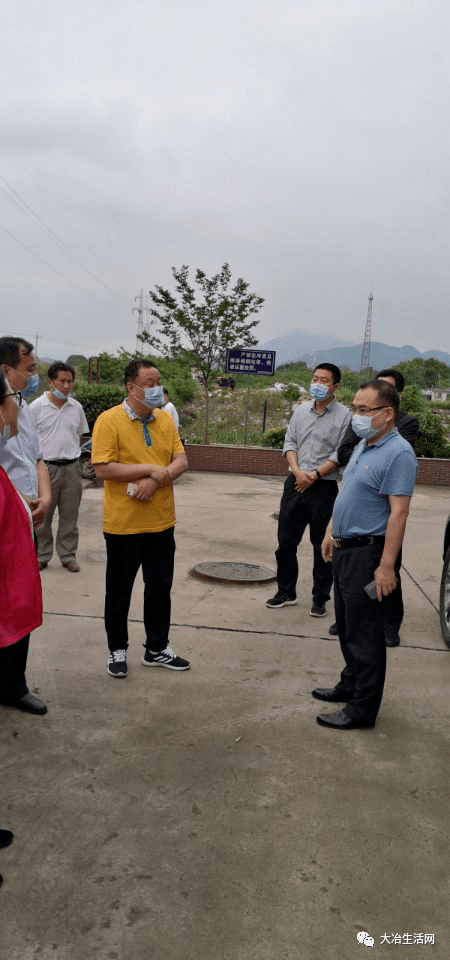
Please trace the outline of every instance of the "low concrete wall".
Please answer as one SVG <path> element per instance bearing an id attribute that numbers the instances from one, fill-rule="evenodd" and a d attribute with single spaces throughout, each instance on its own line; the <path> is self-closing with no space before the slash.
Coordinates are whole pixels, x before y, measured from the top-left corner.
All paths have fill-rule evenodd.
<path id="1" fill-rule="evenodd" d="M 187 445 L 185 447 L 190 469 L 200 471 L 287 476 L 287 461 L 281 454 L 281 450 L 262 447 L 247 447 L 232 445 Z M 417 483 L 426 485 L 439 486 L 450 486 L 450 459 L 431 459 L 419 458 L 418 463 Z"/>

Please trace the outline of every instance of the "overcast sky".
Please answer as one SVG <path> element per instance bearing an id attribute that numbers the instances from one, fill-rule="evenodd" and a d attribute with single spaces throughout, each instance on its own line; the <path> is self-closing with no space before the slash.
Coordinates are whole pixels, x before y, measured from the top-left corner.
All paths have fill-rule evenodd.
<path id="1" fill-rule="evenodd" d="M 39 334 L 38 353 L 57 357 L 135 346 L 135 297 L 157 284 L 171 286 L 171 267 L 186 264 L 213 274 L 227 260 L 235 277 L 243 276 L 265 301 L 258 330 L 260 342 L 298 329 L 360 341 L 364 333 L 368 296 L 373 288 L 372 338 L 392 344 L 449 350 L 449 6 L 440 0 L 227 0 L 5 0 L 0 41 L 0 251 L 2 263 L 0 333 Z"/>

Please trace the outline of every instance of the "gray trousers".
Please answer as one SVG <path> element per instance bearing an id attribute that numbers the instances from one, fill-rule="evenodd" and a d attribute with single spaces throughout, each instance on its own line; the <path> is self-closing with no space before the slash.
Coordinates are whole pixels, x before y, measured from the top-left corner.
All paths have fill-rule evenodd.
<path id="1" fill-rule="evenodd" d="M 58 508 L 59 519 L 56 537 L 56 550 L 63 565 L 74 558 L 77 550 L 79 536 L 78 525 L 78 515 L 82 492 L 80 465 L 79 460 L 75 462 L 59 466 L 47 463 L 51 483 L 52 495 L 52 502 L 41 527 L 36 530 L 39 560 L 49 562 L 53 553 L 53 544 L 52 521 L 55 509 Z"/>

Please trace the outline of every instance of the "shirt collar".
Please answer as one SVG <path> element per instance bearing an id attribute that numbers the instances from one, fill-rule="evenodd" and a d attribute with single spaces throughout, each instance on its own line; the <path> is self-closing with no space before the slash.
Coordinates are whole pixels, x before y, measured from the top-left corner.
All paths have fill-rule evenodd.
<path id="1" fill-rule="evenodd" d="M 327 412 L 333 410 L 337 402 L 336 398 L 334 395 L 333 398 L 330 402 L 325 408 L 322 415 Z M 311 411 L 317 413 L 316 408 L 316 400 L 312 400 L 311 403 Z"/>
<path id="2" fill-rule="evenodd" d="M 381 446 L 390 439 L 391 435 L 398 434 L 398 430 L 395 426 L 387 433 L 368 447 L 367 441 L 365 441 L 365 449 L 369 449 L 373 447 Z"/>
<path id="3" fill-rule="evenodd" d="M 137 420 L 143 423 L 150 422 L 155 419 L 155 414 L 150 411 L 148 417 L 144 418 L 139 417 L 135 411 L 131 408 L 126 399 L 124 399 L 122 405 L 126 413 L 130 420 Z"/>

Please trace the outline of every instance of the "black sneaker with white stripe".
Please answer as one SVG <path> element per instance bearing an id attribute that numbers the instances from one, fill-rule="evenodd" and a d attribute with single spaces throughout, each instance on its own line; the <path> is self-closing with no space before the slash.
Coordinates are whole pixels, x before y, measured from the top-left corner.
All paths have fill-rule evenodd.
<path id="1" fill-rule="evenodd" d="M 297 604 L 297 600 L 296 596 L 282 591 L 278 591 L 275 596 L 266 601 L 266 606 L 271 609 L 276 609 L 281 608 L 287 605 L 293 605 Z"/>
<path id="2" fill-rule="evenodd" d="M 190 668 L 190 663 L 176 655 L 169 645 L 163 651 L 152 651 L 146 648 L 142 662 L 145 666 L 154 667 L 159 666 L 178 671 L 184 671 Z"/>
<path id="3" fill-rule="evenodd" d="M 128 668 L 127 667 L 127 649 L 121 649 L 119 650 L 115 650 L 110 652 L 108 659 L 107 671 L 112 677 L 119 678 L 123 678 L 127 677 Z"/>

